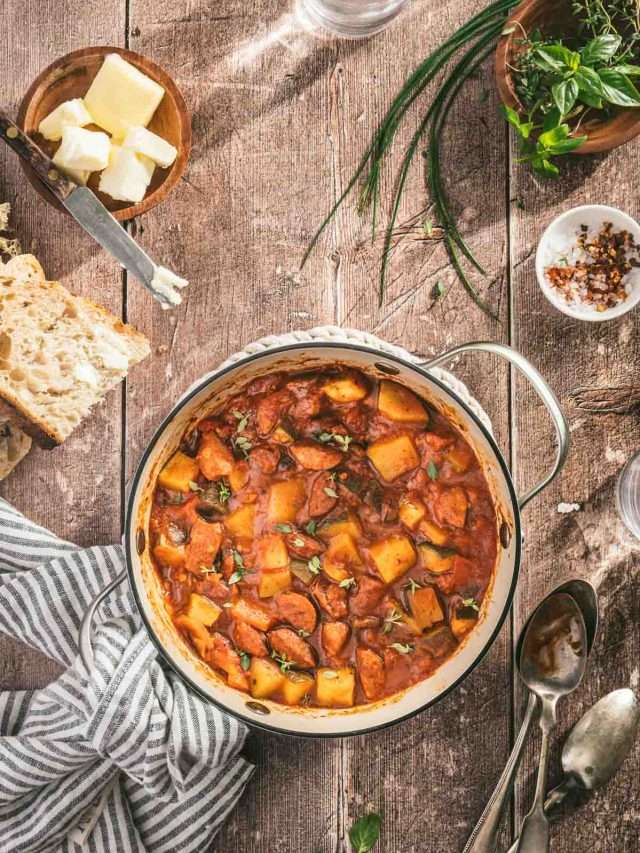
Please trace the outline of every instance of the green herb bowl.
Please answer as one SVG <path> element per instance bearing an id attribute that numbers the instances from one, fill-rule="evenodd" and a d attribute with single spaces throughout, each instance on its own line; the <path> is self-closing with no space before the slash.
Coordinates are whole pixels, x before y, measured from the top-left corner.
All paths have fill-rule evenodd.
<path id="1" fill-rule="evenodd" d="M 520 38 L 538 28 L 551 35 L 566 35 L 575 27 L 569 5 L 565 2 L 560 3 L 556 0 L 525 0 L 516 9 L 505 24 L 505 34 L 499 40 L 495 56 L 495 69 L 497 86 L 501 99 L 505 105 L 522 113 L 522 107 L 517 96 L 510 70 L 513 58 L 518 52 Z M 640 108 L 620 108 L 612 118 L 604 122 L 588 121 L 581 124 L 581 132 L 588 137 L 584 143 L 569 153 L 581 155 L 608 151 L 626 143 L 640 134 Z"/>

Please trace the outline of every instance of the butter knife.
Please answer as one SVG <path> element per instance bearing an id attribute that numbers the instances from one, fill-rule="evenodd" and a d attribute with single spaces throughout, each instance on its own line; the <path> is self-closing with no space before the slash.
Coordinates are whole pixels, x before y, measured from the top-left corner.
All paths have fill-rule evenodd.
<path id="1" fill-rule="evenodd" d="M 171 308 L 181 303 L 180 289 L 188 284 L 165 267 L 157 266 L 109 212 L 90 189 L 80 186 L 59 170 L 50 158 L 4 113 L 0 110 L 0 137 L 24 160 L 30 165 L 39 179 L 90 236 L 120 262 L 161 304 L 163 308 Z"/>

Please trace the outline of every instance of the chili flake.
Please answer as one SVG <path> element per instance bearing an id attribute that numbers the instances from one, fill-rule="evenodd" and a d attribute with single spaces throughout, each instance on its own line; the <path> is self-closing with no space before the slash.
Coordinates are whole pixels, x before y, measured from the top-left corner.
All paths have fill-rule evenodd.
<path id="1" fill-rule="evenodd" d="M 581 225 L 578 237 L 569 257 L 561 258 L 556 264 L 545 268 L 545 274 L 548 281 L 568 302 L 576 301 L 589 305 L 599 312 L 612 308 L 627 299 L 629 294 L 625 282 L 626 275 L 635 267 L 640 267 L 640 249 L 631 233 L 624 229 L 614 232 L 612 223 L 606 221 L 596 236 L 589 236 L 587 225 Z"/>

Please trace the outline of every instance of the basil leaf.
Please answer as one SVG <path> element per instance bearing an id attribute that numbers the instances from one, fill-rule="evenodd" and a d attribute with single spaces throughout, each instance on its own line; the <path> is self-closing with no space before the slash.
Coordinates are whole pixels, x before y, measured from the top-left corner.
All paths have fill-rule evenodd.
<path id="1" fill-rule="evenodd" d="M 609 34 L 597 36 L 589 42 L 581 49 L 580 54 L 581 60 L 583 65 L 592 66 L 597 63 L 609 61 L 619 49 L 622 40 L 619 35 Z"/>
<path id="2" fill-rule="evenodd" d="M 513 126 L 520 136 L 524 139 L 528 139 L 533 128 L 533 124 L 530 122 L 522 122 L 519 115 L 516 110 L 503 104 L 501 108 L 504 116 L 508 123 Z"/>
<path id="3" fill-rule="evenodd" d="M 557 71 L 561 71 L 565 70 L 565 66 L 574 71 L 580 64 L 580 54 L 570 50 L 562 45 L 553 44 L 535 48 L 534 57 L 538 59 L 540 65 L 546 70 Z"/>
<path id="4" fill-rule="evenodd" d="M 349 837 L 354 853 L 368 853 L 377 842 L 379 838 L 382 819 L 380 815 L 376 813 L 372 813 L 361 818 L 353 824 L 349 832 Z"/>
<path id="5" fill-rule="evenodd" d="M 558 109 L 563 116 L 568 114 L 574 106 L 578 96 L 579 88 L 578 82 L 574 78 L 570 78 L 559 83 L 552 85 L 551 90 L 553 99 Z"/>
<path id="6" fill-rule="evenodd" d="M 602 84 L 602 93 L 605 100 L 615 105 L 625 107 L 635 107 L 640 106 L 640 94 L 629 78 L 625 75 L 612 69 L 603 68 L 599 72 L 600 79 Z"/>
<path id="7" fill-rule="evenodd" d="M 599 74 L 591 68 L 583 66 L 576 71 L 575 78 L 581 94 L 585 93 L 593 97 L 600 97 L 602 94 L 602 83 Z"/>
<path id="8" fill-rule="evenodd" d="M 640 76 L 640 66 L 634 65 L 622 64 L 611 67 L 609 70 L 618 72 L 627 76 L 628 77 L 635 77 Z"/>

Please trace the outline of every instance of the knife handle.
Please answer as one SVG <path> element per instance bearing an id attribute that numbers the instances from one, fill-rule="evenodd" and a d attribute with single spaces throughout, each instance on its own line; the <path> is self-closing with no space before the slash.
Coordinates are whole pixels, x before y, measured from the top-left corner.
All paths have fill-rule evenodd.
<path id="1" fill-rule="evenodd" d="M 0 109 L 0 136 L 18 155 L 22 159 L 29 164 L 40 180 L 62 204 L 77 186 L 57 168 L 46 154 Z"/>

